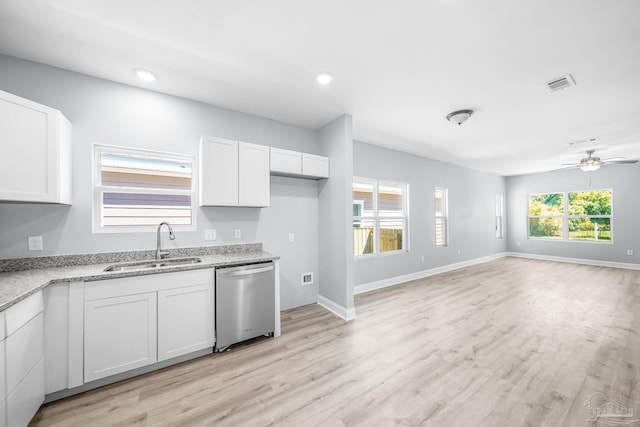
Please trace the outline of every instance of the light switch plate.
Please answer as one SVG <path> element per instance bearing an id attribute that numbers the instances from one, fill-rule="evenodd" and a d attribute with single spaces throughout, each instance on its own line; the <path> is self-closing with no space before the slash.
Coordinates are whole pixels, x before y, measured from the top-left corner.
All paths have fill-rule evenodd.
<path id="1" fill-rule="evenodd" d="M 295 234 L 293 233 L 289 233 L 288 240 L 291 243 L 295 242 Z"/>
<path id="2" fill-rule="evenodd" d="M 236 239 L 240 239 L 241 237 L 241 231 L 240 229 L 236 229 L 235 232 L 235 237 Z"/>
<path id="3" fill-rule="evenodd" d="M 205 229 L 204 234 L 204 240 L 216 240 L 216 230 L 214 229 Z"/>

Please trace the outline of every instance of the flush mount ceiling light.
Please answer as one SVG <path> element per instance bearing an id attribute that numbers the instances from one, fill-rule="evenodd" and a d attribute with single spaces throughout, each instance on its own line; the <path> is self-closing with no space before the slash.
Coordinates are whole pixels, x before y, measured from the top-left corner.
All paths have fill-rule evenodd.
<path id="1" fill-rule="evenodd" d="M 320 73 L 316 78 L 317 82 L 324 85 L 329 83 L 331 82 L 333 78 L 331 74 L 329 73 Z"/>
<path id="2" fill-rule="evenodd" d="M 140 79 L 144 81 L 151 82 L 157 80 L 157 76 L 152 72 L 148 70 L 140 68 L 137 68 L 133 70 L 135 75 Z"/>
<path id="3" fill-rule="evenodd" d="M 460 110 L 449 113 L 446 117 L 447 120 L 458 125 L 460 125 L 470 118 L 473 113 L 473 110 L 467 109 L 463 109 L 465 110 Z"/>

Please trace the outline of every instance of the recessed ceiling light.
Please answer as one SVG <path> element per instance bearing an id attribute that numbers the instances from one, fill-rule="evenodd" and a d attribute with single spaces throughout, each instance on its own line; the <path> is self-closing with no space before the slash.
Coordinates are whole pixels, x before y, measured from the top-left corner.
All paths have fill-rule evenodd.
<path id="1" fill-rule="evenodd" d="M 133 70 L 136 76 L 140 79 L 145 81 L 150 82 L 157 80 L 157 76 L 152 72 L 141 68 L 137 68 Z"/>
<path id="2" fill-rule="evenodd" d="M 327 73 L 322 73 L 317 76 L 317 82 L 321 84 L 327 84 L 331 82 L 333 78 L 331 74 Z"/>

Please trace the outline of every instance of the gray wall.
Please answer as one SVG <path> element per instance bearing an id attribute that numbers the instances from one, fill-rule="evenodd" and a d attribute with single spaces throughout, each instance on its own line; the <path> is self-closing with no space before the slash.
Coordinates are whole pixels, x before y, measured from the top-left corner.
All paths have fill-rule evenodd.
<path id="1" fill-rule="evenodd" d="M 330 158 L 330 178 L 320 183 L 319 208 L 319 226 L 320 270 L 322 278 L 319 294 L 345 309 L 345 316 L 351 316 L 349 311 L 354 309 L 352 258 L 351 220 L 353 160 L 352 120 L 351 116 L 342 116 L 320 129 L 320 150 L 322 154 Z"/>
<path id="2" fill-rule="evenodd" d="M 640 230 L 638 219 L 640 204 L 638 185 L 640 181 L 640 164 L 616 165 L 605 166 L 594 172 L 588 173 L 576 169 L 538 174 L 507 177 L 507 196 L 509 217 L 508 226 L 508 251 L 540 255 L 609 261 L 613 262 L 640 263 Z M 527 200 L 529 194 L 588 190 L 590 189 L 613 189 L 612 224 L 613 243 L 553 241 L 527 238 Z M 626 255 L 627 249 L 633 249 L 634 255 L 630 256 Z"/>
<path id="3" fill-rule="evenodd" d="M 401 254 L 360 259 L 354 261 L 354 282 L 355 286 L 500 253 L 506 250 L 506 239 L 495 239 L 495 194 L 506 194 L 505 178 L 464 168 L 441 162 L 371 145 L 356 141 L 354 145 L 354 176 L 409 183 L 409 251 Z M 449 201 L 449 247 L 435 247 L 434 190 L 436 186 L 448 187 Z"/>
<path id="4" fill-rule="evenodd" d="M 318 135 L 315 131 L 184 99 L 124 85 L 6 56 L 0 55 L 0 89 L 61 110 L 73 125 L 73 206 L 21 204 L 0 204 L 0 258 L 146 249 L 155 247 L 154 233 L 92 234 L 91 221 L 92 171 L 92 144 L 98 143 L 197 155 L 199 137 L 205 134 L 318 154 Z M 265 250 L 281 255 L 282 307 L 286 308 L 316 302 L 318 285 L 300 286 L 301 273 L 318 272 L 318 181 L 272 177 L 270 208 L 198 208 L 196 220 L 197 231 L 176 233 L 177 237 L 173 242 L 166 241 L 166 246 L 186 247 L 228 243 L 263 242 Z M 31 235 L 43 235 L 45 251 L 27 252 L 26 238 Z M 218 241 L 204 242 L 204 229 L 217 229 Z M 10 147 L 5 140 L 0 142 L 3 155 L 10 155 Z M 242 239 L 235 239 L 232 232 L 237 228 L 242 229 Z M 290 231 L 296 234 L 296 243 L 287 243 Z"/>

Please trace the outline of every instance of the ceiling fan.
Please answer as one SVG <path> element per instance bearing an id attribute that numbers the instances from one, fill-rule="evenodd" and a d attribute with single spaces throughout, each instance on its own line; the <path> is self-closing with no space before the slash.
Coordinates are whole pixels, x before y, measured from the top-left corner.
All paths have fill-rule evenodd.
<path id="1" fill-rule="evenodd" d="M 594 150 L 586 150 L 588 157 L 581 159 L 579 163 L 574 163 L 562 164 L 566 169 L 575 168 L 579 168 L 583 171 L 589 172 L 594 171 L 598 169 L 603 165 L 618 164 L 633 164 L 638 162 L 638 160 L 628 160 L 621 157 L 617 157 L 606 159 L 600 159 L 600 157 L 595 157 L 591 155 L 596 151 Z"/>

